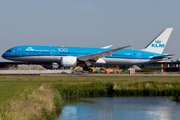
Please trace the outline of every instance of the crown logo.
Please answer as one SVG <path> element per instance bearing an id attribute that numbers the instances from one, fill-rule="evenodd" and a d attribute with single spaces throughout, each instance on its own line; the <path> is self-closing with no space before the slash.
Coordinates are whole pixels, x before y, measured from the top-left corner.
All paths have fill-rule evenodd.
<path id="1" fill-rule="evenodd" d="M 31 51 L 35 50 L 31 48 L 33 47 L 27 47 L 29 48 L 25 50 Z"/>
<path id="2" fill-rule="evenodd" d="M 154 41 L 158 44 L 160 44 L 162 42 L 159 40 Z"/>

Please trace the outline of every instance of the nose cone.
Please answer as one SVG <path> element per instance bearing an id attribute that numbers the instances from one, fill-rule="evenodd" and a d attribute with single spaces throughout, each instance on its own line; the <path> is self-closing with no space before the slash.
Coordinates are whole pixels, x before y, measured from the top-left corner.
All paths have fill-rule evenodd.
<path id="1" fill-rule="evenodd" d="M 2 54 L 2 58 L 6 59 L 7 55 L 6 52 Z"/>
<path id="2" fill-rule="evenodd" d="M 2 55 L 2 58 L 4 58 L 5 54 L 4 56 L 4 52 Z"/>

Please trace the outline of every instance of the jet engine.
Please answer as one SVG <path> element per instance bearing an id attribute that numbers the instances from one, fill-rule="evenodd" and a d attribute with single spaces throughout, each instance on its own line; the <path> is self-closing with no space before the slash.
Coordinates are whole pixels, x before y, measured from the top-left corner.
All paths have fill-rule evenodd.
<path id="1" fill-rule="evenodd" d="M 77 63 L 77 57 L 69 56 L 65 57 L 62 57 L 61 60 L 61 65 L 64 67 L 76 67 Z"/>

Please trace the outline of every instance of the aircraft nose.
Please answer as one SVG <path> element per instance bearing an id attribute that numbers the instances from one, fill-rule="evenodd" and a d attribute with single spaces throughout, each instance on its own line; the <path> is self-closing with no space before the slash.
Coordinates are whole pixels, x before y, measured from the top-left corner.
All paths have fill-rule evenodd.
<path id="1" fill-rule="evenodd" d="M 6 57 L 6 53 L 3 53 L 2 56 L 2 58 L 5 58 Z"/>

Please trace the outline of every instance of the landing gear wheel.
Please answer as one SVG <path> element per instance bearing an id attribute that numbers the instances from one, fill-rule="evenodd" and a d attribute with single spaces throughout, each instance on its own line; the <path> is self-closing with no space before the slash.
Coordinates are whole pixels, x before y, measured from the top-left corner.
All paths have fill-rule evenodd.
<path id="1" fill-rule="evenodd" d="M 91 73 L 92 73 L 92 69 L 90 68 L 87 70 Z"/>
<path id="2" fill-rule="evenodd" d="M 102 72 L 105 70 L 102 68 L 99 70 Z"/>

